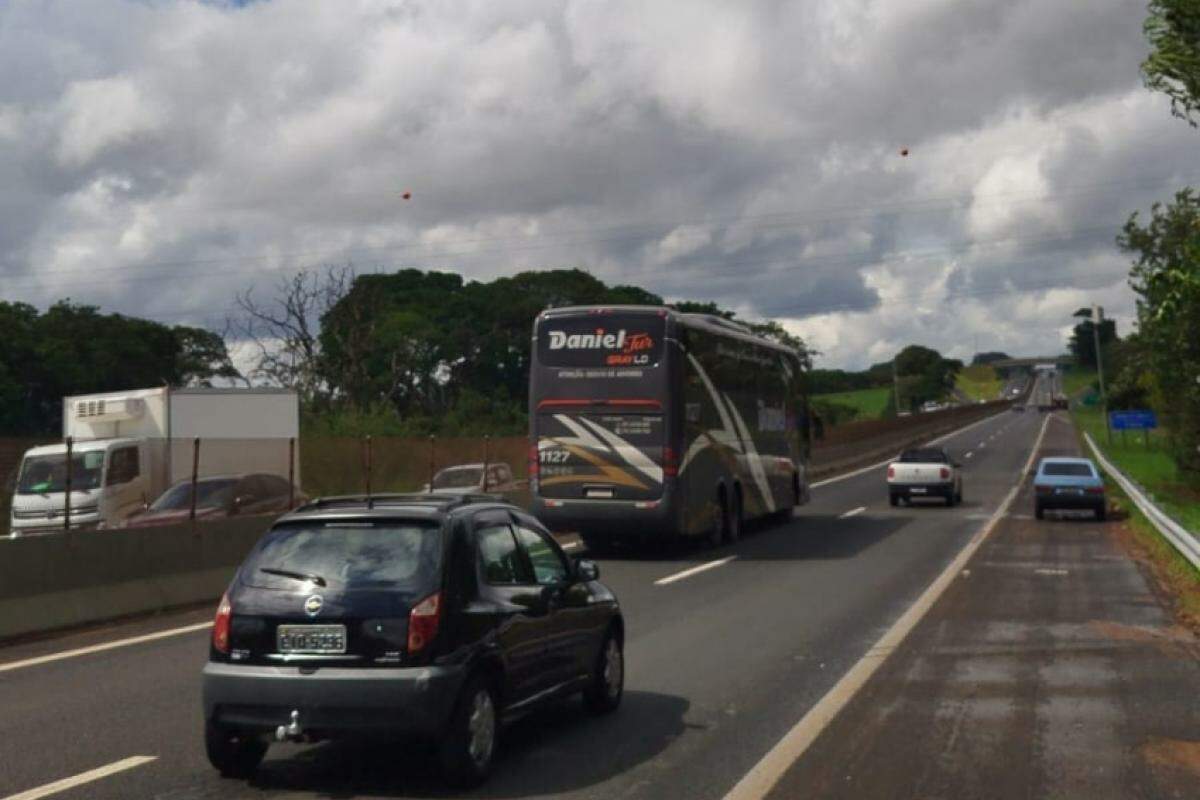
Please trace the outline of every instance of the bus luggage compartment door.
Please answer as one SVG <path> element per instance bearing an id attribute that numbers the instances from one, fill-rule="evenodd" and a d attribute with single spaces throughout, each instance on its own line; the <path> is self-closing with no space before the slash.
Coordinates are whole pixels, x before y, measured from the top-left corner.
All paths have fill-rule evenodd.
<path id="1" fill-rule="evenodd" d="M 646 500 L 659 498 L 663 495 L 665 430 L 663 414 L 571 412 L 538 414 L 536 431 L 539 467 L 538 496 L 557 499 Z"/>

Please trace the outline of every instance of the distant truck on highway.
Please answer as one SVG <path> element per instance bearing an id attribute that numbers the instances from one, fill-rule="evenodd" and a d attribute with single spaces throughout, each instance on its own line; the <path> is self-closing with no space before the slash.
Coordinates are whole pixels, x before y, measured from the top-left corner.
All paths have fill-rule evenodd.
<path id="1" fill-rule="evenodd" d="M 171 486 L 192 476 L 194 438 L 201 438 L 199 476 L 254 472 L 289 477 L 289 440 L 299 436 L 298 395 L 287 389 L 178 389 L 158 388 L 66 397 L 63 401 L 63 442 L 30 449 L 23 456 L 12 501 L 10 527 L 12 536 L 63 529 L 66 515 L 67 437 L 71 438 L 70 528 L 113 527 L 148 505 Z M 292 480 L 299 486 L 299 449 L 293 455 Z"/>
<path id="2" fill-rule="evenodd" d="M 944 449 L 927 447 L 905 450 L 898 459 L 887 466 L 887 479 L 890 504 L 896 506 L 903 502 L 911 502 L 912 498 L 943 497 L 947 506 L 953 506 L 962 502 L 962 485 L 961 466 L 953 461 Z"/>

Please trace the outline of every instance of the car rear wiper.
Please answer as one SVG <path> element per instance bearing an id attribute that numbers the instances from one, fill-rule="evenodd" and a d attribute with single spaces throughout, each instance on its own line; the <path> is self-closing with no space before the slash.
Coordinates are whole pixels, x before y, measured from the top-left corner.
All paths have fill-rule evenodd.
<path id="1" fill-rule="evenodd" d="M 315 574 L 270 567 L 259 568 L 260 572 L 309 582 L 322 587 L 326 586 L 326 581 L 322 576 Z"/>

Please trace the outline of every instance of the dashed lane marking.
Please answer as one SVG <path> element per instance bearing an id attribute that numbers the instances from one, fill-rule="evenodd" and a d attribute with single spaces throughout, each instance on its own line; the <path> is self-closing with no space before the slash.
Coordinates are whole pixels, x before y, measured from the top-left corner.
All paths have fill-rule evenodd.
<path id="1" fill-rule="evenodd" d="M 0 664 L 0 673 L 86 655 L 186 634 L 212 627 L 213 622 L 205 622 L 104 643 L 45 655 L 18 661 Z M 8 797 L 0 800 L 10 800 Z"/>
<path id="2" fill-rule="evenodd" d="M 724 565 L 736 559 L 737 555 L 733 555 L 727 557 L 702 564 L 659 579 L 654 582 L 654 585 L 667 585 L 689 577 L 693 575 L 713 569 Z"/>
<path id="3" fill-rule="evenodd" d="M 846 519 L 855 516 L 864 512 L 868 509 L 864 506 L 861 506 L 854 509 L 852 509 L 842 514 L 837 518 L 842 519 Z"/>
<path id="4" fill-rule="evenodd" d="M 1 800 L 37 800 L 81 786 L 104 778 L 157 760 L 157 756 L 134 756 L 85 772 L 12 795 Z"/>

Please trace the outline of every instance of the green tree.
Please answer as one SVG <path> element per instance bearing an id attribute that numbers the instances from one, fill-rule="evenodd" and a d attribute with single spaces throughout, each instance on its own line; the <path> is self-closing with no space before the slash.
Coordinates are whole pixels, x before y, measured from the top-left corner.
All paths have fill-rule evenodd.
<path id="1" fill-rule="evenodd" d="M 908 345 L 895 357 L 895 369 L 901 385 L 901 405 L 912 411 L 925 402 L 942 400 L 954 388 L 956 375 L 963 367 L 962 361 L 944 358 L 938 351 L 918 345 Z"/>
<path id="2" fill-rule="evenodd" d="M 1068 349 L 1078 365 L 1095 370 L 1097 366 L 1095 343 L 1095 325 L 1091 318 L 1091 308 L 1082 308 L 1073 315 L 1081 320 L 1073 329 L 1068 342 Z M 1101 320 L 1099 334 L 1102 357 L 1106 355 L 1112 344 L 1118 340 L 1115 320 L 1106 318 Z"/>
<path id="3" fill-rule="evenodd" d="M 1148 7 L 1148 16 L 1144 24 L 1144 31 L 1152 50 L 1140 67 L 1146 86 L 1152 90 L 1162 92 L 1170 98 L 1172 113 L 1196 128 L 1197 121 L 1194 115 L 1200 112 L 1200 4 L 1194 0 L 1151 0 Z"/>
<path id="4" fill-rule="evenodd" d="M 1172 434 L 1177 465 L 1191 473 L 1200 473 L 1200 336 L 1196 333 L 1200 318 L 1200 196 L 1190 188 L 1176 193 L 1174 203 L 1153 205 L 1148 223 L 1141 226 L 1136 212 L 1129 218 L 1117 243 L 1134 257 L 1130 283 L 1138 297 L 1137 310 L 1141 357 L 1152 377 L 1152 397 Z"/>

